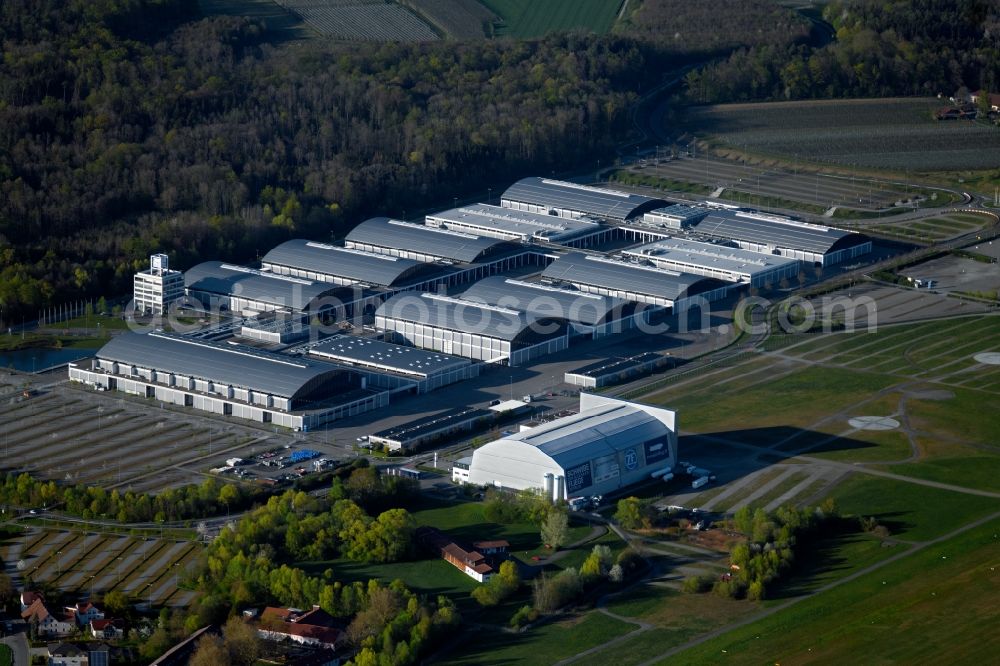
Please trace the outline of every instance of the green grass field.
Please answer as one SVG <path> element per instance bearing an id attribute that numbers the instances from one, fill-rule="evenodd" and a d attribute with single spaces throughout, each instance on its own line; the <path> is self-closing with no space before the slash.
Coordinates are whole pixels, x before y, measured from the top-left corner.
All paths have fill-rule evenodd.
<path id="1" fill-rule="evenodd" d="M 507 36 L 517 38 L 531 38 L 540 37 L 552 32 L 576 29 L 586 29 L 600 34 L 608 32 L 614 23 L 620 3 L 613 0 L 546 0 L 542 2 L 535 0 L 482 0 L 483 4 L 503 19 L 503 24 L 497 31 L 498 36 Z"/>
<path id="2" fill-rule="evenodd" d="M 985 215 L 978 215 L 954 213 L 931 218 L 926 218 L 919 221 L 880 225 L 872 227 L 876 231 L 885 234 L 911 240 L 934 242 L 949 239 L 988 226 L 993 223 L 993 219 Z"/>
<path id="3" fill-rule="evenodd" d="M 927 664 L 942 663 L 992 663 L 1000 646 L 1000 637 L 995 630 L 1000 620 L 1000 607 L 995 602 L 1000 594 L 1000 521 L 995 520 L 777 613 L 669 658 L 663 664 L 748 663 L 828 663 L 832 664 L 859 663 L 860 654 L 867 663 Z"/>
<path id="4" fill-rule="evenodd" d="M 0 644 L 0 666 L 12 666 L 13 662 L 13 654 L 11 648 L 4 644 Z"/>
<path id="5" fill-rule="evenodd" d="M 697 432 L 714 432 L 775 425 L 790 426 L 807 426 L 826 414 L 848 406 L 893 384 L 895 380 L 884 376 L 830 368 L 807 367 L 782 376 L 779 380 L 758 384 L 749 390 L 738 384 L 709 384 L 693 389 L 687 386 L 665 391 L 644 400 L 665 405 L 680 412 L 682 428 Z M 796 409 L 788 409 L 794 402 Z"/>
<path id="6" fill-rule="evenodd" d="M 344 582 L 365 581 L 375 578 L 388 583 L 399 578 L 411 589 L 419 593 L 426 594 L 433 598 L 440 594 L 456 597 L 465 597 L 477 586 L 477 582 L 440 558 L 428 558 L 419 560 L 386 564 L 367 564 L 342 559 L 328 562 L 306 563 L 302 565 L 305 570 L 318 574 L 328 568 L 334 569 L 336 579 Z"/>
<path id="7" fill-rule="evenodd" d="M 461 652 L 449 654 L 446 660 L 448 664 L 476 666 L 483 664 L 517 664 L 547 666 L 585 650 L 599 645 L 636 629 L 636 625 L 624 622 L 601 613 L 590 613 L 583 616 L 572 616 L 566 619 L 548 623 L 523 634 L 509 634 L 498 631 L 478 631 L 463 647 Z"/>
<path id="8" fill-rule="evenodd" d="M 1000 508 L 1000 503 L 997 499 L 961 493 L 890 479 L 875 477 L 862 474 L 854 474 L 843 482 L 832 493 L 844 515 L 872 516 L 890 528 L 893 536 L 905 540 L 921 541 L 938 537 L 953 530 L 958 526 Z"/>

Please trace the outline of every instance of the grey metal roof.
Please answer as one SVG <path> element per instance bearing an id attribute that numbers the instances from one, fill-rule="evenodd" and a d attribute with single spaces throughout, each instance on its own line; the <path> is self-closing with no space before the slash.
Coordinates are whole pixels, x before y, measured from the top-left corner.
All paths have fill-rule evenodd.
<path id="1" fill-rule="evenodd" d="M 625 291 L 674 300 L 705 291 L 723 283 L 712 278 L 626 263 L 621 261 L 576 253 L 570 253 L 560 257 L 546 268 L 541 275 L 546 278 L 616 290 Z"/>
<path id="2" fill-rule="evenodd" d="M 231 385 L 293 399 L 311 391 L 318 383 L 333 379 L 347 371 L 323 363 L 266 352 L 245 346 L 203 341 L 165 333 L 128 333 L 115 337 L 97 352 L 98 358 Z"/>
<path id="3" fill-rule="evenodd" d="M 534 446 L 552 459 L 564 469 L 589 461 L 600 456 L 615 453 L 667 435 L 671 432 L 665 424 L 650 414 L 636 407 L 619 404 L 610 404 L 584 410 L 575 415 L 561 418 L 534 428 L 508 436 L 501 441 L 515 441 Z"/>
<path id="4" fill-rule="evenodd" d="M 679 238 L 668 238 L 634 248 L 623 250 L 623 254 L 648 259 L 655 264 L 660 262 L 667 263 L 683 264 L 739 273 L 752 274 L 799 262 L 795 260 L 779 255 L 767 254 L 711 243 L 702 242 Z"/>
<path id="5" fill-rule="evenodd" d="M 510 307 L 540 316 L 556 317 L 587 325 L 594 325 L 605 322 L 609 315 L 626 307 L 628 303 L 621 299 L 556 287 L 495 276 L 485 278 L 475 283 L 461 295 L 463 299 Z"/>
<path id="6" fill-rule="evenodd" d="M 359 251 L 301 239 L 294 239 L 281 244 L 268 252 L 262 259 L 262 263 L 279 265 L 338 277 L 344 279 L 381 286 L 392 286 L 427 267 L 426 263 L 412 260 Z"/>
<path id="7" fill-rule="evenodd" d="M 427 376 L 465 366 L 471 363 L 469 359 L 407 346 L 394 344 L 379 340 L 345 335 L 341 335 L 323 341 L 310 347 L 309 354 L 322 358 L 377 367 L 398 373 Z"/>
<path id="8" fill-rule="evenodd" d="M 336 291 L 337 288 L 327 284 L 302 279 L 276 275 L 256 270 L 215 261 L 209 261 L 197 265 L 185 272 L 185 287 L 190 290 L 238 297 L 289 308 L 293 310 L 306 310 L 313 300 Z"/>
<path id="9" fill-rule="evenodd" d="M 508 238 L 527 241 L 534 240 L 558 243 L 602 230 L 602 224 L 593 220 L 561 218 L 553 215 L 515 210 L 506 207 L 483 204 L 476 204 L 427 215 L 426 219 L 429 225 L 440 224 L 450 228 L 457 225 L 461 228 L 468 226 L 481 229 L 483 233 L 502 234 Z"/>
<path id="10" fill-rule="evenodd" d="M 394 296 L 383 303 L 378 309 L 375 316 L 409 321 L 447 330 L 470 333 L 503 340 L 513 341 L 540 318 L 518 310 L 487 305 L 462 299 L 427 293 L 406 292 Z"/>
<path id="11" fill-rule="evenodd" d="M 800 250 L 822 254 L 861 243 L 867 240 L 863 235 L 819 225 L 759 213 L 725 210 L 712 212 L 692 228 L 694 232 L 771 246 L 777 248 Z"/>
<path id="12" fill-rule="evenodd" d="M 669 205 L 665 200 L 599 187 L 595 187 L 537 177 L 528 177 L 520 180 L 508 188 L 502 196 L 502 200 L 516 201 L 555 208 L 561 208 L 618 220 L 628 219 L 647 211 Z"/>
<path id="13" fill-rule="evenodd" d="M 402 250 L 409 250 L 450 260 L 469 263 L 475 262 L 495 248 L 501 248 L 507 244 L 503 239 L 483 237 L 461 232 L 391 219 L 387 217 L 375 217 L 360 223 L 346 236 L 346 241 Z"/>

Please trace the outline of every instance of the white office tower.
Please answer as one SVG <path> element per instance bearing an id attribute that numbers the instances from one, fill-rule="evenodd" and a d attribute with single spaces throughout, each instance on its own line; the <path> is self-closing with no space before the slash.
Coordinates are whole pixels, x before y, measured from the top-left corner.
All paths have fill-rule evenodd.
<path id="1" fill-rule="evenodd" d="M 165 314 L 170 304 L 184 296 L 184 279 L 182 271 L 170 270 L 168 256 L 164 254 L 155 254 L 150 256 L 150 268 L 134 275 L 134 291 L 135 313 L 140 314 L 147 314 L 160 315 Z"/>

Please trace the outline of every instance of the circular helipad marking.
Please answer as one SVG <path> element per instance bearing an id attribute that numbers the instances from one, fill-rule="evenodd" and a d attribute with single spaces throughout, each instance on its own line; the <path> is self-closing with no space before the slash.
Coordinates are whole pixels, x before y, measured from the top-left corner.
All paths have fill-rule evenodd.
<path id="1" fill-rule="evenodd" d="M 983 364 L 996 365 L 1000 365 L 1000 352 L 982 352 L 974 356 L 974 360 Z"/>
<path id="2" fill-rule="evenodd" d="M 900 422 L 893 418 L 882 416 L 860 416 L 849 419 L 849 424 L 853 427 L 859 430 L 890 430 L 900 427 Z"/>

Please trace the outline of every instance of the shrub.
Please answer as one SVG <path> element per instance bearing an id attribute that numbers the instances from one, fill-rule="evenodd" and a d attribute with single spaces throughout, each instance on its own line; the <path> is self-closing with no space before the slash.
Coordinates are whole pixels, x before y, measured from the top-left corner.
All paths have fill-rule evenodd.
<path id="1" fill-rule="evenodd" d="M 622 568 L 625 574 L 629 575 L 641 569 L 644 565 L 644 558 L 631 546 L 624 550 L 618 555 L 617 562 Z"/>
<path id="2" fill-rule="evenodd" d="M 689 594 L 702 593 L 712 589 L 713 583 L 713 577 L 709 575 L 702 575 L 700 576 L 691 576 L 684 579 L 682 586 L 682 591 Z"/>
<path id="3" fill-rule="evenodd" d="M 538 618 L 538 611 L 528 604 L 520 608 L 512 617 L 509 625 L 515 628 L 520 628 L 534 621 Z"/>

